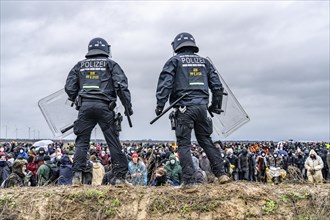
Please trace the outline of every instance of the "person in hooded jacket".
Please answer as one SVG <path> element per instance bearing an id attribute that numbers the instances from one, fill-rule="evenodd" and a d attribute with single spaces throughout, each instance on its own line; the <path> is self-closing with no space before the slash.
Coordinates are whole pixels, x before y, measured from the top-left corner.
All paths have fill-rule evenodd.
<path id="1" fill-rule="evenodd" d="M 0 155 L 6 155 L 6 150 L 4 146 L 0 146 Z"/>
<path id="2" fill-rule="evenodd" d="M 19 151 L 17 158 L 22 159 L 28 159 L 29 156 L 28 155 L 26 152 L 25 148 L 21 147 L 20 146 Z"/>
<path id="3" fill-rule="evenodd" d="M 63 158 L 63 155 L 60 148 L 56 148 L 55 151 L 55 157 L 51 158 L 52 162 L 58 166 L 56 167 L 60 167 L 62 156 Z"/>
<path id="4" fill-rule="evenodd" d="M 21 187 L 28 186 L 29 181 L 29 177 L 30 179 L 32 173 L 31 172 L 27 173 L 27 161 L 25 160 L 17 160 L 13 163 L 12 168 L 12 172 L 8 178 L 4 184 L 4 188 L 17 187 Z"/>
<path id="5" fill-rule="evenodd" d="M 58 181 L 58 185 L 71 185 L 72 183 L 73 174 L 72 169 L 72 159 L 70 159 L 70 155 L 65 155 L 61 158 L 60 163 L 59 176 L 60 176 Z"/>
<path id="6" fill-rule="evenodd" d="M 101 161 L 101 163 L 103 166 L 107 166 L 108 165 L 111 158 L 110 159 L 110 155 L 106 153 L 107 152 L 103 150 L 100 152 L 100 156 L 99 157 Z"/>
<path id="7" fill-rule="evenodd" d="M 239 180 L 249 180 L 249 155 L 248 150 L 244 147 L 241 153 L 238 157 L 238 164 Z"/>
<path id="8" fill-rule="evenodd" d="M 289 150 L 287 158 L 287 163 L 288 167 L 291 166 L 297 166 L 296 162 L 297 160 L 297 159 L 296 155 L 291 151 L 293 150 Z"/>
<path id="9" fill-rule="evenodd" d="M 38 168 L 37 173 L 38 186 L 45 186 L 49 184 L 50 184 L 51 173 L 51 169 L 50 166 L 54 165 L 51 160 L 51 159 L 47 154 L 44 158 L 44 164 L 43 164 Z"/>
<path id="10" fill-rule="evenodd" d="M 260 182 L 267 182 L 266 173 L 266 169 L 268 165 L 268 158 L 265 151 L 261 151 L 260 155 L 257 158 L 256 162 L 257 166 L 256 165 L 257 173 L 257 180 Z"/>
<path id="11" fill-rule="evenodd" d="M 235 182 L 236 181 L 238 180 L 238 158 L 235 154 L 234 156 L 233 150 L 234 149 L 231 148 L 227 149 L 226 154 L 226 155 L 228 162 L 229 160 L 230 166 L 230 174 Z"/>
<path id="12" fill-rule="evenodd" d="M 48 148 L 48 154 L 50 157 L 52 162 L 55 163 L 58 161 L 55 161 L 56 155 L 56 151 L 52 146 Z"/>
<path id="13" fill-rule="evenodd" d="M 310 149 L 305 149 L 304 151 L 303 159 L 304 158 L 303 162 L 304 160 L 303 165 L 303 171 L 302 172 L 305 180 L 307 180 L 307 170 L 304 165 L 306 161 L 309 156 L 310 151 L 308 150 Z"/>
<path id="14" fill-rule="evenodd" d="M 44 157 L 47 155 L 44 148 L 42 147 L 40 147 L 37 151 L 37 155 L 34 162 L 37 164 L 37 168 L 39 168 L 43 163 L 44 165 Z"/>
<path id="15" fill-rule="evenodd" d="M 222 156 L 223 161 L 225 170 L 225 174 L 226 173 L 229 178 L 230 176 L 230 167 L 231 165 L 226 155 L 227 154 L 221 154 Z"/>
<path id="16" fill-rule="evenodd" d="M 12 153 L 8 153 L 7 156 L 7 160 L 9 167 L 12 173 L 12 166 L 15 160 L 13 157 L 13 154 Z"/>
<path id="17" fill-rule="evenodd" d="M 323 179 L 322 174 L 322 170 L 324 166 L 324 164 L 320 156 L 318 156 L 316 152 L 312 149 L 309 154 L 309 157 L 306 159 L 305 164 L 305 168 L 307 172 L 307 178 L 309 183 L 322 183 Z"/>
<path id="18" fill-rule="evenodd" d="M 171 186 L 178 186 L 181 184 L 182 178 L 182 169 L 174 154 L 171 154 L 169 158 L 169 162 L 165 165 L 164 169 L 166 170 L 167 175 L 167 179 Z"/>
<path id="19" fill-rule="evenodd" d="M 256 181 L 256 159 L 255 154 L 251 152 L 249 155 L 249 180 L 252 181 Z"/>
<path id="20" fill-rule="evenodd" d="M 27 166 L 28 170 L 32 173 L 32 175 L 30 179 L 31 183 L 31 186 L 37 186 L 37 174 L 38 166 L 35 162 L 35 160 L 36 156 L 31 153 L 29 153 L 29 156 L 27 160 L 28 164 Z"/>
<path id="21" fill-rule="evenodd" d="M 321 158 L 323 162 L 324 166 L 322 170 L 323 179 L 326 180 L 327 180 L 328 172 L 329 166 L 328 168 L 327 159 L 327 155 L 328 151 L 326 149 L 321 147 L 320 151 L 319 149 L 320 154 L 318 154 Z"/>
<path id="22" fill-rule="evenodd" d="M 191 156 L 192 157 L 193 165 L 195 170 L 195 174 L 194 172 L 193 176 L 195 179 L 195 183 L 197 184 L 206 183 L 207 181 L 206 171 L 205 173 L 200 167 L 198 156 L 196 152 L 194 151 Z M 226 169 L 226 165 L 224 165 L 225 167 L 225 171 Z"/>
<path id="23" fill-rule="evenodd" d="M 97 159 L 95 155 L 93 155 L 90 157 L 90 161 L 93 163 L 93 167 L 92 184 L 94 186 L 98 186 L 102 184 L 102 180 L 105 174 L 105 170 L 103 166 Z"/>
<path id="24" fill-rule="evenodd" d="M 7 161 L 6 158 L 5 154 L 0 154 L 0 184 L 6 179 L 8 178 L 11 172 Z"/>
<path id="25" fill-rule="evenodd" d="M 214 177 L 215 177 L 213 173 L 211 168 L 209 159 L 207 157 L 205 152 L 202 152 L 202 153 L 199 160 L 200 168 L 205 172 L 207 180 L 209 181 L 207 182 L 212 182 L 213 179 L 214 181 Z"/>
<path id="26" fill-rule="evenodd" d="M 279 154 L 276 152 L 274 152 L 273 155 L 270 155 L 269 160 L 269 166 L 274 167 L 281 167 L 279 168 L 283 169 L 283 161 Z"/>
<path id="27" fill-rule="evenodd" d="M 288 156 L 282 153 L 281 156 L 280 154 L 283 164 L 283 169 L 287 171 L 288 167 Z"/>
<path id="28" fill-rule="evenodd" d="M 302 174 L 303 174 L 304 170 L 305 170 L 304 165 L 305 161 L 303 152 L 298 152 L 298 155 L 295 163 L 296 165 L 299 169 Z"/>

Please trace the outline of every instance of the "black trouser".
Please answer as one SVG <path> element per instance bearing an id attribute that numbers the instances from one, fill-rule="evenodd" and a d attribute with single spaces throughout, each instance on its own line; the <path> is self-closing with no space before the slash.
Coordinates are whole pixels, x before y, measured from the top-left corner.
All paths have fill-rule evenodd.
<path id="1" fill-rule="evenodd" d="M 73 172 L 82 172 L 86 169 L 87 163 L 87 153 L 89 150 L 89 145 L 91 133 L 94 127 L 98 124 L 103 132 L 105 139 L 109 147 L 111 155 L 111 161 L 114 174 L 116 178 L 124 178 L 128 170 L 128 163 L 125 155 L 122 151 L 122 148 L 119 139 L 118 132 L 114 128 L 114 119 L 115 113 L 109 109 L 109 105 L 105 103 L 100 101 L 101 102 L 83 102 L 79 110 L 78 119 L 74 123 L 74 132 L 77 136 L 75 144 L 75 153 L 73 161 Z"/>
<path id="2" fill-rule="evenodd" d="M 187 106 L 185 112 L 183 113 L 178 110 L 177 117 L 176 135 L 177 139 L 178 147 L 178 151 L 183 174 L 182 178 L 184 183 L 187 184 L 199 182 L 196 178 L 196 171 L 194 168 L 190 150 L 191 146 L 191 135 L 192 129 L 194 129 L 197 140 L 199 144 L 204 150 L 209 160 L 212 171 L 216 177 L 223 175 L 225 175 L 224 168 L 223 160 L 221 156 L 220 152 L 213 144 L 212 140 L 210 136 L 213 133 L 212 120 L 207 117 L 207 105 L 197 105 L 195 106 Z"/>

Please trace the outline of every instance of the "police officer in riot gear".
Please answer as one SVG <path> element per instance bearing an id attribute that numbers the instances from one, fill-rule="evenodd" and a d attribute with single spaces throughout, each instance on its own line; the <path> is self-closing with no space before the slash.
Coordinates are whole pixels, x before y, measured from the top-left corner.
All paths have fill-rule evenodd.
<path id="1" fill-rule="evenodd" d="M 133 115 L 131 100 L 130 90 L 129 92 L 127 78 L 119 65 L 114 61 L 109 59 L 110 47 L 104 39 L 100 38 L 94 38 L 89 42 L 88 51 L 84 60 L 78 62 L 71 70 L 67 78 L 65 86 L 65 90 L 70 100 L 75 102 L 79 111 L 78 118 L 74 123 L 74 132 L 76 136 L 75 147 L 76 148 L 73 163 L 73 170 L 74 174 L 73 181 L 73 185 L 80 185 L 82 181 L 82 176 L 87 167 L 89 145 L 91 133 L 94 127 L 98 124 L 102 130 L 106 141 L 110 149 L 114 177 L 111 184 L 118 184 L 124 181 L 125 176 L 128 170 L 128 163 L 121 146 L 119 139 L 119 134 L 115 127 L 115 114 L 114 109 L 116 100 L 118 95 L 122 103 L 127 103 L 128 106 L 126 114 Z M 121 92 L 117 93 L 119 89 Z"/>
<path id="2" fill-rule="evenodd" d="M 157 102 L 157 106 L 155 110 L 156 116 L 161 114 L 168 99 L 170 104 L 174 102 L 184 94 L 188 93 L 175 107 L 176 126 L 175 130 L 178 146 L 179 157 L 183 172 L 183 181 L 184 185 L 190 185 L 199 183 L 196 174 L 190 152 L 191 142 L 191 135 L 192 129 L 194 129 L 197 140 L 209 159 L 213 173 L 218 177 L 219 183 L 225 183 L 230 180 L 225 174 L 223 160 L 218 149 L 214 146 L 210 136 L 213 132 L 212 121 L 207 115 L 207 111 L 217 114 L 221 113 L 221 109 L 223 89 L 218 74 L 212 64 L 206 59 L 196 54 L 199 50 L 192 35 L 188 33 L 179 33 L 171 44 L 176 55 L 169 59 L 164 66 L 159 78 L 156 94 Z M 208 109 L 209 97 L 209 88 L 212 93 L 212 104 Z"/>

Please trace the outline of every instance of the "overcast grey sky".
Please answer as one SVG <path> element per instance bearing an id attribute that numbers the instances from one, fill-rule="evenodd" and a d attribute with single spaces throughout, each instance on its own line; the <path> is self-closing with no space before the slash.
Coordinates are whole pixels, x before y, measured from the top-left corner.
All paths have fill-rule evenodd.
<path id="1" fill-rule="evenodd" d="M 75 63 L 84 58 L 89 40 L 95 37 L 104 37 L 111 45 L 113 59 L 120 64 L 129 79 L 129 86 L 132 94 L 134 114 L 132 118 L 134 128 L 128 128 L 126 120 L 121 139 L 175 139 L 167 115 L 151 126 L 149 122 L 155 117 L 154 110 L 156 104 L 155 93 L 158 76 L 164 64 L 173 54 L 170 43 L 179 32 L 189 32 L 193 34 L 200 49 L 199 55 L 210 57 L 252 120 L 224 140 L 280 140 L 292 138 L 296 140 L 318 140 L 329 141 L 329 98 L 329 1 L 238 1 L 153 2 L 59 1 L 1 1 L 1 107 L 0 111 L 1 137 L 15 138 L 28 138 L 30 129 L 30 136 L 44 138 L 53 138 L 52 134 L 37 105 L 38 100 L 58 90 L 63 88 L 68 73 Z M 102 137 L 99 130 L 97 136 Z M 213 134 L 214 139 L 220 138 Z"/>

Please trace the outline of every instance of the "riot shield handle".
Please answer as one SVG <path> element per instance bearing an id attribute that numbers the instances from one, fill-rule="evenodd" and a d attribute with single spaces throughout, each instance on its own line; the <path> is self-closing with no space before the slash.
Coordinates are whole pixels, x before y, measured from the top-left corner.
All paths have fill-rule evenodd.
<path id="1" fill-rule="evenodd" d="M 189 94 L 187 93 L 185 93 L 180 97 L 167 108 L 159 115 L 150 122 L 151 125 L 155 122 L 166 113 L 174 106 L 185 97 Z"/>

